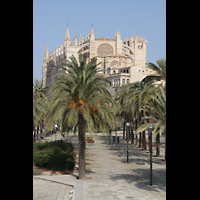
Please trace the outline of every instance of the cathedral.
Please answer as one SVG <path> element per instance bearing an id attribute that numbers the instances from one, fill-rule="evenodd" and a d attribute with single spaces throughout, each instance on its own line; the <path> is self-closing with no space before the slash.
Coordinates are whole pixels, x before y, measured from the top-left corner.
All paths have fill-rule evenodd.
<path id="1" fill-rule="evenodd" d="M 150 69 L 146 68 L 146 47 L 147 41 L 144 37 L 136 36 L 131 36 L 122 41 L 120 35 L 119 28 L 113 39 L 103 37 L 95 38 L 95 34 L 93 28 L 91 28 L 91 32 L 86 35 L 84 39 L 81 33 L 78 41 L 77 39 L 77 35 L 74 36 L 74 42 L 72 42 L 69 31 L 68 26 L 65 34 L 64 43 L 59 46 L 53 52 L 49 53 L 47 44 L 46 47 L 43 62 L 43 80 L 44 86 L 51 86 L 54 84 L 57 76 L 53 74 L 59 70 L 63 70 L 59 66 L 63 66 L 62 62 L 65 62 L 68 58 L 74 55 L 78 61 L 78 56 L 80 53 L 88 55 L 87 56 L 89 62 L 93 57 L 97 57 L 97 63 L 102 62 L 97 67 L 103 70 L 101 73 L 111 82 L 109 90 L 112 95 L 119 86 L 130 83 L 143 80 L 147 75 L 152 75 L 156 73 Z M 66 73 L 64 69 L 62 73 Z"/>

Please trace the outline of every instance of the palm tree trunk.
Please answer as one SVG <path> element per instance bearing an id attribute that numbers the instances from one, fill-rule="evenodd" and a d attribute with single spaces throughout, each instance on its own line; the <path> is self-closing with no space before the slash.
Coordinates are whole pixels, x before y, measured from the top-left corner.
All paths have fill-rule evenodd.
<path id="1" fill-rule="evenodd" d="M 77 124 L 74 128 L 74 136 L 76 133 L 77 125 L 79 124 Z"/>
<path id="2" fill-rule="evenodd" d="M 143 150 L 147 150 L 146 146 L 146 142 L 145 131 L 142 132 L 143 138 L 143 144 L 142 148 Z"/>
<path id="3" fill-rule="evenodd" d="M 157 150 L 156 151 L 156 157 L 160 156 L 160 134 L 158 133 L 156 137 Z"/>
<path id="4" fill-rule="evenodd" d="M 141 131 L 139 134 L 139 147 L 141 147 Z"/>
<path id="5" fill-rule="evenodd" d="M 79 179 L 84 179 L 85 177 L 85 121 L 82 114 L 83 113 L 79 113 L 78 126 L 78 131 L 79 147 Z"/>
<path id="6" fill-rule="evenodd" d="M 34 126 L 34 143 L 36 140 L 36 132 L 37 128 L 38 127 Z"/>
<path id="7" fill-rule="evenodd" d="M 139 134 L 139 147 L 141 147 L 141 131 Z M 141 123 L 141 117 L 142 113 L 140 113 L 139 116 L 139 123 Z"/>
<path id="8" fill-rule="evenodd" d="M 164 131 L 165 139 L 165 161 L 166 159 L 166 130 Z"/>
<path id="9" fill-rule="evenodd" d="M 133 124 L 131 127 L 131 143 L 133 143 Z"/>
<path id="10" fill-rule="evenodd" d="M 135 134 L 136 140 L 135 138 L 136 142 L 136 146 L 138 142 L 138 136 L 136 132 L 137 128 L 137 119 L 135 119 Z"/>
<path id="11" fill-rule="evenodd" d="M 125 123 L 124 121 L 123 128 L 123 139 L 125 139 Z"/>
<path id="12" fill-rule="evenodd" d="M 36 138 L 37 137 L 36 139 L 38 140 L 38 125 L 36 129 L 37 130 L 36 132 L 37 134 Z"/>

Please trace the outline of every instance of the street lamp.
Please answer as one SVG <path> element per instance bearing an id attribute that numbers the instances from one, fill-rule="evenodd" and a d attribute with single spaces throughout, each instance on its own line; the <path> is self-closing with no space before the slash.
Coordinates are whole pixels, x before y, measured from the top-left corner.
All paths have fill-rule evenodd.
<path id="1" fill-rule="evenodd" d="M 127 163 L 128 161 L 128 150 L 129 136 L 129 128 L 130 124 L 127 122 L 126 123 L 126 127 L 127 141 Z"/>
<path id="2" fill-rule="evenodd" d="M 150 186 L 152 186 L 152 132 L 154 129 L 154 127 L 151 123 L 148 127 L 148 128 L 150 132 L 150 145 L 149 143 L 150 147 Z"/>
<path id="3" fill-rule="evenodd" d="M 56 131 L 57 125 L 55 125 L 55 141 L 56 139 Z"/>

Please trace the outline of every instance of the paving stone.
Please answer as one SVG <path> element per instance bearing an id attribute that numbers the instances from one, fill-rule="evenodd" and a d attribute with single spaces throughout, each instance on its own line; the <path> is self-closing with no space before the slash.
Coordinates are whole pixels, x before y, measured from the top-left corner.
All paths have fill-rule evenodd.
<path id="1" fill-rule="evenodd" d="M 149 182 L 149 153 L 146 151 L 142 151 L 141 149 L 130 143 L 129 148 L 130 157 L 129 158 L 129 163 L 126 162 L 126 142 L 121 139 L 115 151 L 115 145 L 109 145 L 107 136 L 102 135 L 100 136 L 94 136 L 95 144 L 86 146 L 86 169 L 90 169 L 86 174 L 86 178 L 91 178 L 89 179 L 81 180 L 79 190 L 83 200 L 96 200 L 117 199 L 115 200 L 139 199 L 146 200 L 157 199 L 161 200 L 166 198 L 166 164 L 162 157 L 153 157 L 153 184 L 158 186 L 158 188 L 148 188 Z M 37 179 L 34 179 L 33 184 L 33 199 L 37 199 L 41 195 L 42 199 L 59 199 L 68 200 L 69 192 L 65 189 L 65 185 L 60 184 L 56 186 L 50 181 L 42 186 L 41 180 Z M 75 144 L 75 148 L 78 148 L 78 137 L 70 134 L 65 138 Z M 164 156 L 164 144 L 161 143 L 161 155 Z M 51 186 L 55 186 L 53 190 Z M 127 197 L 135 197 L 133 198 L 125 198 Z M 62 181 L 63 176 L 59 181 Z M 155 150 L 153 154 L 155 156 Z M 54 140 L 55 137 L 51 138 Z"/>
<path id="2" fill-rule="evenodd" d="M 83 192 L 83 200 L 87 200 L 87 192 L 89 192 L 88 188 L 91 187 L 93 188 L 98 187 L 100 193 L 95 193 L 95 197 L 100 196 L 105 196 L 106 199 L 129 199 L 128 196 L 139 197 L 142 199 L 152 199 L 155 197 L 152 192 L 148 192 L 147 184 L 149 184 L 149 154 L 145 155 L 138 147 L 129 145 L 130 149 L 131 155 L 130 163 L 126 163 L 126 148 L 121 148 L 126 145 L 124 141 L 116 148 L 121 150 L 114 150 L 112 145 L 108 145 L 105 141 L 107 140 L 106 137 L 100 136 L 95 136 L 95 145 L 86 147 L 86 158 L 88 165 L 86 163 L 86 169 L 87 167 L 96 166 L 92 168 L 93 173 L 86 173 L 92 178 L 89 183 L 83 179 L 83 189 L 87 190 Z M 153 168 L 154 171 L 153 176 L 154 177 L 153 181 L 158 184 L 158 189 L 156 190 L 160 195 L 160 199 L 166 198 L 165 188 L 166 180 L 167 179 L 159 177 L 165 177 L 166 167 L 165 162 L 160 164 L 156 164 L 156 169 Z M 158 162 L 160 158 L 153 157 L 153 161 Z M 135 164 L 136 162 L 140 164 L 141 163 L 146 163 L 143 165 L 139 165 Z M 139 192 L 132 192 L 137 191 Z"/>

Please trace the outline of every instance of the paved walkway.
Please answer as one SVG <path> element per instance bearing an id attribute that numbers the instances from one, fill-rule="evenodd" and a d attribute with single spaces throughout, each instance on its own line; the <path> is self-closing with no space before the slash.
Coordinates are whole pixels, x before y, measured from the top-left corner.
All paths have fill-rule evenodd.
<path id="1" fill-rule="evenodd" d="M 146 185 L 149 185 L 149 179 L 150 175 L 149 171 L 149 155 L 148 151 L 143 151 L 139 148 L 134 145 L 129 144 L 130 150 L 130 156 L 129 163 L 126 162 L 126 145 L 125 141 L 121 140 L 119 145 L 117 143 L 117 150 L 115 150 L 115 145 L 109 145 L 107 137 L 103 136 L 95 136 L 95 145 L 89 144 L 86 151 L 86 161 L 87 179 L 83 181 L 83 200 L 90 200 L 122 199 L 135 199 L 142 200 L 149 199 L 160 200 L 166 198 L 166 163 L 163 159 L 164 153 L 164 145 L 161 145 L 161 151 L 163 155 L 162 157 L 153 157 L 153 185 L 156 185 L 156 187 L 150 188 Z M 155 156 L 155 149 L 154 154 Z"/>
<path id="2" fill-rule="evenodd" d="M 38 178 L 34 177 L 33 180 L 33 200 L 37 200 L 35 199 L 42 200 L 53 200 L 57 199 L 62 200 L 69 200 L 68 196 L 69 197 L 70 196 L 69 191 L 73 189 L 73 187 L 69 185 L 63 184 L 56 182 L 43 179 L 40 177 Z M 63 176 L 62 180 L 64 178 Z"/>
<path id="3" fill-rule="evenodd" d="M 71 182 L 75 191 L 73 197 L 76 200 L 99 200 L 114 199 L 118 200 L 136 199 L 141 200 L 150 199 L 159 200 L 166 199 L 166 162 L 163 160 L 164 156 L 164 144 L 162 144 L 165 139 L 161 137 L 161 157 L 155 157 L 155 149 L 153 152 L 153 184 L 155 187 L 148 188 L 150 175 L 149 172 L 149 155 L 148 151 L 142 151 L 141 149 L 130 143 L 129 146 L 130 151 L 129 159 L 129 163 L 126 162 L 126 142 L 121 139 L 115 150 L 115 144 L 108 144 L 108 137 L 103 135 L 94 136 L 95 142 L 94 144 L 88 144 L 86 148 L 86 180 L 79 180 L 75 179 Z M 67 181 L 69 175 L 57 175 L 49 177 L 49 180 L 55 179 L 59 182 Z M 66 138 L 76 145 L 77 148 L 78 138 L 72 134 Z M 43 199 L 66 199 L 66 195 L 64 196 L 58 194 L 53 197 L 43 197 Z M 55 136 L 52 135 L 46 139 L 54 140 Z M 69 190 L 67 184 L 64 193 Z M 60 134 L 58 134 L 56 139 L 61 139 Z M 34 182 L 37 177 L 34 176 Z M 60 189 L 61 194 L 64 192 Z M 54 182 L 52 184 L 60 184 Z M 38 189 L 34 189 L 35 192 Z M 41 184 L 41 188 L 42 188 L 42 181 Z"/>

